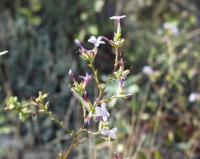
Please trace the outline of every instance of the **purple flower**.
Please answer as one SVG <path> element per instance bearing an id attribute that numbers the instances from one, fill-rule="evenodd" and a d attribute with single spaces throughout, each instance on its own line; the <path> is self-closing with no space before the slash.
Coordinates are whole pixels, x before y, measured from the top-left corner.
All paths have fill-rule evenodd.
<path id="1" fill-rule="evenodd" d="M 86 87 L 90 80 L 91 80 L 92 76 L 87 73 L 86 74 L 85 76 L 79 76 L 83 79 L 83 83 L 84 89 Z"/>
<path id="2" fill-rule="evenodd" d="M 110 115 L 108 111 L 107 110 L 105 103 L 104 103 L 100 106 L 102 107 L 95 107 L 95 111 L 96 117 L 100 117 L 103 121 L 107 121 L 107 120 Z"/>
<path id="3" fill-rule="evenodd" d="M 117 138 L 116 137 L 117 128 L 114 128 L 110 130 L 108 129 L 101 129 L 101 134 L 113 139 Z"/>
<path id="4" fill-rule="evenodd" d="M 99 47 L 100 44 L 105 44 L 104 40 L 103 42 L 102 40 L 102 36 L 100 36 L 96 38 L 95 36 L 91 36 L 88 40 L 88 42 L 93 43 L 96 48 Z"/>
<path id="5" fill-rule="evenodd" d="M 151 66 L 144 66 L 142 72 L 147 75 L 151 75 L 155 72 L 154 71 Z"/>
<path id="6" fill-rule="evenodd" d="M 78 39 L 76 39 L 75 42 L 76 44 L 79 48 L 79 50 L 81 58 L 84 58 L 82 59 L 90 61 L 93 60 L 95 58 L 97 51 L 96 49 L 88 50 L 83 47 Z M 101 43 L 104 41 L 99 42 Z"/>
<path id="7" fill-rule="evenodd" d="M 7 51 L 2 51 L 4 52 L 0 52 L 0 56 L 5 54 L 9 52 Z"/>
<path id="8" fill-rule="evenodd" d="M 191 93 L 188 100 L 190 100 L 188 101 L 192 103 L 200 99 L 200 94 L 198 93 Z"/>
<path id="9" fill-rule="evenodd" d="M 126 15 L 121 15 L 123 16 L 113 16 L 109 18 L 112 20 L 119 20 L 126 17 Z"/>
<path id="10" fill-rule="evenodd" d="M 120 21 L 121 19 L 126 17 L 126 15 L 121 15 L 123 16 L 113 16 L 109 18 L 112 20 L 116 20 L 117 24 L 117 33 L 121 35 L 121 26 Z"/>

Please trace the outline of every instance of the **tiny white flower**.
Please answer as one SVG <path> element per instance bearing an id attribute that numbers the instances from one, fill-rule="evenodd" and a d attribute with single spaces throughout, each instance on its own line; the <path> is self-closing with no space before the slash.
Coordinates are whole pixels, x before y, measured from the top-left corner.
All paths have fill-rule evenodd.
<path id="1" fill-rule="evenodd" d="M 200 94 L 196 93 L 191 93 L 188 99 L 190 103 L 191 102 L 192 103 L 198 100 L 199 98 L 200 100 Z"/>
<path id="2" fill-rule="evenodd" d="M 177 24 L 171 22 L 167 22 L 163 24 L 163 28 L 167 30 L 171 31 L 172 34 L 177 35 L 179 34 L 179 30 L 177 26 Z"/>
<path id="3" fill-rule="evenodd" d="M 150 66 L 144 66 L 142 72 L 147 75 L 152 75 L 154 72 L 153 68 Z"/>
<path id="4" fill-rule="evenodd" d="M 100 36 L 96 38 L 95 36 L 91 36 L 88 40 L 88 42 L 93 43 L 96 48 L 99 47 L 100 44 L 105 44 L 104 40 L 103 42 L 102 40 L 102 36 Z"/>

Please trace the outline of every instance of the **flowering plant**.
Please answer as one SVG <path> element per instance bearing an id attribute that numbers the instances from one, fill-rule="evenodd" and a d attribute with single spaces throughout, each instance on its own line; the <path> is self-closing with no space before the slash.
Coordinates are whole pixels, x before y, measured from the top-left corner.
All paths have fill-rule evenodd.
<path id="1" fill-rule="evenodd" d="M 76 131 L 72 131 L 66 128 L 64 122 L 61 121 L 48 109 L 49 103 L 46 99 L 48 95 L 40 92 L 38 98 L 32 98 L 31 102 L 26 102 L 20 103 L 17 98 L 10 98 L 6 100 L 6 110 L 14 110 L 18 113 L 21 120 L 25 120 L 31 115 L 36 115 L 39 113 L 45 113 L 67 133 L 72 138 L 69 148 L 58 156 L 59 159 L 67 159 L 71 154 L 74 148 L 78 146 L 81 142 L 81 138 L 85 135 L 83 134 L 97 135 L 107 140 L 111 141 L 115 139 L 117 135 L 117 127 L 110 127 L 108 119 L 109 119 L 110 115 L 108 107 L 109 104 L 113 99 L 124 98 L 128 97 L 131 94 L 127 94 L 125 90 L 125 82 L 130 71 L 127 69 L 125 69 L 123 60 L 122 55 L 120 50 L 124 43 L 124 40 L 121 36 L 121 19 L 127 17 L 123 15 L 124 16 L 114 16 L 109 18 L 116 21 L 117 26 L 117 30 L 114 34 L 113 39 L 109 39 L 104 36 L 97 36 L 99 37 L 92 36 L 87 40 L 94 45 L 93 49 L 85 49 L 81 43 L 77 38 L 75 41 L 75 43 L 78 47 L 81 59 L 86 62 L 91 71 L 90 73 L 86 73 L 85 76 L 81 75 L 78 79 L 70 68 L 69 73 L 69 78 L 71 82 L 71 90 L 74 96 L 79 100 L 82 107 L 83 121 L 83 125 Z M 98 71 L 94 66 L 94 62 L 100 46 L 107 43 L 111 45 L 114 49 L 115 53 L 115 58 L 113 68 L 113 72 L 110 74 L 105 82 L 101 82 L 101 80 Z M 118 93 L 111 96 L 106 96 L 106 87 L 114 81 L 118 81 Z M 89 95 L 87 92 L 87 88 L 92 80 L 94 80 L 98 92 L 92 101 L 89 97 Z M 35 112 L 30 109 L 30 105 L 36 106 L 37 110 Z M 91 130 L 92 123 L 94 123 L 96 130 Z"/>

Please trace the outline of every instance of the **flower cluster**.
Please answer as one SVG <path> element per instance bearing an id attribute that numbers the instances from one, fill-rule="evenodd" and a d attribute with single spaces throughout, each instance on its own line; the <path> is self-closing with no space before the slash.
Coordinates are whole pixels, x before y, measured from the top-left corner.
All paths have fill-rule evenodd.
<path id="1" fill-rule="evenodd" d="M 91 36 L 89 40 L 88 38 L 88 42 L 92 43 L 94 46 L 94 48 L 90 50 L 85 49 L 77 38 L 75 41 L 75 42 L 79 49 L 80 55 L 80 57 L 84 60 L 91 62 L 93 62 L 95 57 L 97 53 L 97 48 L 98 48 L 100 44 L 106 44 L 104 43 L 106 42 L 102 41 L 102 37 L 100 36 L 96 38 L 97 37 Z"/>
<path id="2" fill-rule="evenodd" d="M 72 90 L 73 92 L 79 94 L 77 95 L 82 96 L 86 94 L 86 87 L 90 81 L 92 77 L 92 76 L 87 73 L 86 74 L 85 76 L 80 76 L 80 80 L 81 79 L 83 80 L 80 82 L 77 81 L 74 75 L 74 74 L 70 68 L 68 75 L 69 73 L 69 77 L 72 82 L 73 80 L 73 85 Z"/>
<path id="3" fill-rule="evenodd" d="M 81 59 L 87 62 L 89 67 L 93 73 L 89 74 L 87 72 L 85 76 L 80 76 L 81 81 L 79 83 L 74 74 L 70 69 L 69 74 L 69 78 L 73 83 L 71 89 L 75 96 L 80 100 L 83 110 L 83 116 L 85 124 L 89 125 L 91 122 L 91 120 L 98 122 L 98 128 L 97 132 L 92 134 L 100 134 L 109 139 L 115 139 L 116 137 L 117 128 L 109 128 L 108 118 L 110 117 L 110 112 L 109 114 L 107 106 L 113 97 L 106 97 L 105 92 L 106 86 L 112 81 L 118 81 L 119 85 L 119 90 L 117 95 L 121 94 L 126 95 L 124 90 L 125 86 L 125 82 L 130 71 L 127 69 L 125 69 L 123 60 L 120 49 L 124 43 L 124 39 L 121 36 L 121 19 L 127 17 L 125 15 L 121 16 L 114 16 L 109 19 L 115 20 L 117 25 L 117 30 L 114 34 L 113 39 L 109 39 L 104 36 L 97 36 L 99 37 L 91 36 L 88 40 L 88 42 L 93 44 L 93 49 L 86 49 L 77 38 L 75 41 L 75 43 L 78 47 Z M 99 77 L 98 72 L 95 68 L 93 64 L 100 45 L 105 44 L 106 41 L 114 48 L 115 54 L 114 69 L 113 73 L 109 77 L 107 82 L 106 80 L 106 84 L 101 83 Z M 93 103 L 88 97 L 88 95 L 86 87 L 92 79 L 94 79 L 98 90 L 98 96 L 93 99 Z M 122 96 L 118 96 L 119 98 Z"/>
<path id="4" fill-rule="evenodd" d="M 126 94 L 125 89 L 125 82 L 130 71 L 125 68 L 120 48 L 124 45 L 124 40 L 121 36 L 121 24 L 120 19 L 127 17 L 123 15 L 124 16 L 114 16 L 109 18 L 116 21 L 117 26 L 117 30 L 114 34 L 113 39 L 109 39 L 104 36 L 97 36 L 99 37 L 91 36 L 88 40 L 88 42 L 93 44 L 93 49 L 85 49 L 81 43 L 77 38 L 74 43 L 77 45 L 80 54 L 80 58 L 86 62 L 90 72 L 84 75 L 76 76 L 70 68 L 68 73 L 71 83 L 71 90 L 74 96 L 79 100 L 82 107 L 83 113 L 83 126 L 81 126 L 79 130 L 75 131 L 70 130 L 66 128 L 64 122 L 55 116 L 49 109 L 49 104 L 46 93 L 39 92 L 38 97 L 34 98 L 34 97 L 29 101 L 25 101 L 20 103 L 16 97 L 10 98 L 6 100 L 6 106 L 5 110 L 11 110 L 16 112 L 19 114 L 19 118 L 24 121 L 33 115 L 37 115 L 40 113 L 44 113 L 61 128 L 72 138 L 72 141 L 69 148 L 65 152 L 60 154 L 59 158 L 65 159 L 69 158 L 70 154 L 74 148 L 79 144 L 80 136 L 83 136 L 83 132 L 87 132 L 88 134 L 99 135 L 106 139 L 115 139 L 116 137 L 117 128 L 115 127 L 110 128 L 108 120 L 111 116 L 108 110 L 109 103 L 114 99 L 119 98 L 123 98 L 131 94 Z M 94 62 L 100 46 L 107 43 L 110 44 L 113 49 L 115 53 L 115 59 L 113 63 L 113 70 L 104 83 L 101 82 L 98 71 L 94 66 Z M 119 91 L 115 94 L 108 96 L 105 91 L 108 85 L 114 81 L 119 83 Z M 94 82 L 98 92 L 93 95 L 93 99 L 89 98 L 89 94 L 87 90 L 90 82 Z M 92 126 L 91 127 L 91 123 L 95 123 L 96 130 L 95 132 L 90 130 Z M 0 55 L 7 53 L 6 51 L 0 53 Z M 35 109 L 31 109 L 32 106 Z"/>

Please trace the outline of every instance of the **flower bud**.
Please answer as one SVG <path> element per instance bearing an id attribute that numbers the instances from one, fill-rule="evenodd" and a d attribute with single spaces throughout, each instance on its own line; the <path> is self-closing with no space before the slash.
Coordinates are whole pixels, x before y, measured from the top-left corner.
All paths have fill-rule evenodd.
<path id="1" fill-rule="evenodd" d="M 121 35 L 121 21 L 120 23 L 121 19 L 126 17 L 126 15 L 121 15 L 123 16 L 114 16 L 110 17 L 111 20 L 115 20 L 117 24 L 117 34 Z"/>
<path id="2" fill-rule="evenodd" d="M 83 83 L 82 81 L 83 84 L 83 86 L 85 89 L 87 85 L 90 81 L 92 77 L 92 76 L 87 73 L 86 74 L 85 76 L 81 76 L 81 78 L 83 79 Z"/>
<path id="3" fill-rule="evenodd" d="M 81 49 L 84 49 L 79 40 L 77 39 L 75 39 L 75 42 L 77 46 Z"/>
<path id="4" fill-rule="evenodd" d="M 88 96 L 87 91 L 85 91 L 82 97 L 84 101 L 88 101 Z"/>
<path id="5" fill-rule="evenodd" d="M 68 73 L 69 77 L 71 81 L 76 82 L 74 75 L 71 69 L 70 69 Z"/>

